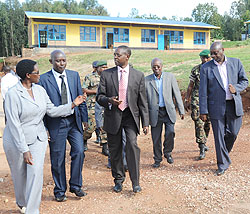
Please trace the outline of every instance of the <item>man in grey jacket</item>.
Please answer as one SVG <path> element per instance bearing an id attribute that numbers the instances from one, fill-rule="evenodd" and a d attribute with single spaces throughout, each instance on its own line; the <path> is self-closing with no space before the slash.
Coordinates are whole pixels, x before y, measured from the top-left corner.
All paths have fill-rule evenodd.
<path id="1" fill-rule="evenodd" d="M 149 112 L 149 120 L 151 127 L 151 132 L 153 144 L 154 156 L 154 164 L 152 165 L 154 168 L 158 168 L 162 159 L 162 139 L 161 141 L 163 123 L 165 126 L 165 132 L 163 145 L 164 145 L 163 153 L 169 164 L 173 164 L 173 159 L 171 153 L 174 147 L 174 140 L 175 134 L 174 129 L 174 125 L 176 121 L 176 114 L 175 105 L 173 101 L 173 97 L 174 97 L 178 108 L 181 119 L 184 119 L 184 108 L 179 88 L 176 80 L 173 74 L 161 71 L 163 66 L 162 61 L 158 58 L 154 58 L 151 63 L 151 67 L 154 73 L 145 78 L 146 90 Z"/>

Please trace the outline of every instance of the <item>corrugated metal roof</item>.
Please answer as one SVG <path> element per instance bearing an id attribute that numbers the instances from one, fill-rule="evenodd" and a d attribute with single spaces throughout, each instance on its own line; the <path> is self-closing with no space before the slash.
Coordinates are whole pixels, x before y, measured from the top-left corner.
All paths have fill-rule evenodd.
<path id="1" fill-rule="evenodd" d="M 35 12 L 25 11 L 26 16 L 29 18 L 33 18 L 54 19 L 69 20 L 90 21 L 106 22 L 125 23 L 137 24 L 152 25 L 157 25 L 178 26 L 185 27 L 204 28 L 215 29 L 220 27 L 218 27 L 200 22 L 180 21 L 163 20 L 147 19 L 128 18 L 122 17 L 117 17 L 101 16 L 85 15 L 69 14 L 55 13 L 51 13 Z"/>

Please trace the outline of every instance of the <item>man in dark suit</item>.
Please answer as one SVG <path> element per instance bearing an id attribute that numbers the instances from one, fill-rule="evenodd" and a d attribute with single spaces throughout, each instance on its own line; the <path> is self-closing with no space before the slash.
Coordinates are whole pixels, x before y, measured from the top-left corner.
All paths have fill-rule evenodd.
<path id="1" fill-rule="evenodd" d="M 242 123 L 243 110 L 240 92 L 244 90 L 248 85 L 248 81 L 242 64 L 239 59 L 226 57 L 224 54 L 224 48 L 220 42 L 215 42 L 211 45 L 210 50 L 212 60 L 206 63 L 201 67 L 200 76 L 199 98 L 200 102 L 200 117 L 203 121 L 207 121 L 207 116 L 208 114 L 211 120 L 215 143 L 218 170 L 215 172 L 218 176 L 222 175 L 228 168 L 231 163 L 229 153 L 232 149 Z"/>
<path id="2" fill-rule="evenodd" d="M 83 129 L 82 122 L 87 123 L 88 117 L 86 103 L 84 103 L 73 109 L 71 116 L 65 117 L 52 118 L 46 115 L 45 118 L 45 126 L 47 127 L 50 137 L 50 154 L 52 175 L 55 183 L 54 192 L 56 201 L 61 202 L 67 199 L 65 195 L 67 186 L 66 182 L 65 165 L 66 140 L 68 140 L 71 146 L 70 157 L 71 155 L 71 177 L 69 181 L 70 188 L 70 192 L 75 193 L 76 196 L 81 197 L 87 194 L 81 189 L 82 185 L 82 170 L 84 158 Z M 44 87 L 52 102 L 57 106 L 73 101 L 78 95 L 82 95 L 82 91 L 79 74 L 77 72 L 65 69 L 67 64 L 65 53 L 59 50 L 54 50 L 51 54 L 50 62 L 53 66 L 52 70 L 42 75 L 41 75 L 39 84 Z"/>
<path id="3" fill-rule="evenodd" d="M 140 150 L 137 144 L 137 136 L 140 132 L 140 119 L 141 117 L 144 135 L 148 133 L 149 119 L 147 101 L 145 89 L 145 81 L 143 73 L 136 70 L 129 66 L 128 62 L 131 55 L 131 51 L 129 47 L 125 46 L 120 46 L 115 50 L 114 57 L 116 67 L 103 71 L 101 77 L 97 95 L 97 102 L 105 108 L 104 113 L 104 129 L 107 133 L 111 162 L 112 175 L 115 183 L 114 190 L 116 192 L 122 191 L 122 184 L 125 178 L 125 172 L 123 164 L 122 151 L 122 128 L 125 132 L 127 141 L 126 148 L 126 156 L 129 174 L 132 182 L 133 190 L 136 193 L 141 191 L 141 188 L 139 184 L 139 174 Z"/>

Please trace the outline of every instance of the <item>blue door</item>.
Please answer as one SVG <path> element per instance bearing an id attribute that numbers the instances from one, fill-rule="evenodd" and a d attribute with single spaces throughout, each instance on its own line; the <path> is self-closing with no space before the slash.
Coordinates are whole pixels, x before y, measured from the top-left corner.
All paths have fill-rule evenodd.
<path id="1" fill-rule="evenodd" d="M 164 50 L 164 35 L 158 35 L 158 50 Z"/>

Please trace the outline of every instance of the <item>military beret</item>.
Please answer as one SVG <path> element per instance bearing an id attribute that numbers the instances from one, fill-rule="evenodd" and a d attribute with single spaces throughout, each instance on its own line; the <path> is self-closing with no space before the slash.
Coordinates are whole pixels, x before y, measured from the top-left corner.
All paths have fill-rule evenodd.
<path id="1" fill-rule="evenodd" d="M 97 65 L 98 61 L 94 61 L 92 64 L 93 69 L 94 68 L 99 67 Z"/>
<path id="2" fill-rule="evenodd" d="M 206 50 L 201 51 L 199 55 L 200 56 L 210 56 L 210 51 L 208 49 L 204 49 Z"/>
<path id="3" fill-rule="evenodd" d="M 107 61 L 103 61 L 105 60 L 101 61 L 98 61 L 97 65 L 95 66 L 97 67 L 105 65 L 107 65 Z"/>

